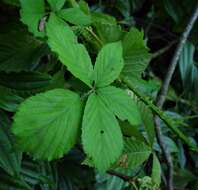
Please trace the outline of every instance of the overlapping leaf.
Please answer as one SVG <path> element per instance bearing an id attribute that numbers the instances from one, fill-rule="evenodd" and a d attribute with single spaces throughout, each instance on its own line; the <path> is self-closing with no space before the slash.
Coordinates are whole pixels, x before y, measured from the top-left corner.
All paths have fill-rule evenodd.
<path id="1" fill-rule="evenodd" d="M 50 5 L 52 10 L 55 11 L 57 11 L 61 9 L 64 5 L 66 0 L 47 0 Z"/>
<path id="2" fill-rule="evenodd" d="M 0 186 L 2 190 L 32 190 L 32 188 L 26 183 L 22 177 L 16 176 L 18 177 L 9 175 L 5 172 L 3 172 L 0 168 Z"/>
<path id="3" fill-rule="evenodd" d="M 18 143 L 22 150 L 29 152 L 33 154 L 35 158 L 52 160 L 53 159 L 60 158 L 64 153 L 68 152 L 75 143 L 78 135 L 79 129 L 79 124 L 81 116 L 81 104 L 80 97 L 72 91 L 61 89 L 56 89 L 50 91 L 33 96 L 29 98 L 24 102 L 21 105 L 19 109 L 14 118 L 14 122 L 12 130 L 15 135 L 16 135 Z"/>
<path id="4" fill-rule="evenodd" d="M 12 31 L 5 34 L 0 34 L 0 71 L 12 72 L 27 71 L 33 70 L 38 64 L 41 57 L 47 52 L 47 48 L 38 41 L 37 41 L 31 37 L 31 36 L 24 32 L 22 32 L 18 30 L 19 31 Z"/>
<path id="5" fill-rule="evenodd" d="M 141 119 L 139 110 L 136 104 L 127 94 L 124 90 L 112 86 L 108 86 L 108 87 L 101 88 L 97 90 L 98 94 L 112 112 L 119 118 L 124 121 L 124 120 L 128 120 L 132 125 L 138 125 L 141 123 Z"/>
<path id="6" fill-rule="evenodd" d="M 8 73 L 0 72 L 0 85 L 12 89 L 24 91 L 27 90 L 34 90 L 43 88 L 47 86 L 51 83 L 52 78 L 50 75 L 42 73 L 36 72 L 26 72 L 14 73 L 16 72 Z"/>
<path id="7" fill-rule="evenodd" d="M 4 169 L 9 175 L 15 175 L 19 174 L 21 161 L 21 153 L 15 149 L 14 144 L 14 140 L 12 134 L 11 136 L 11 132 L 10 128 L 11 122 L 7 116 L 4 112 L 0 111 L 0 167 Z"/>
<path id="8" fill-rule="evenodd" d="M 114 42 L 119 41 L 123 38 L 124 34 L 124 30 L 123 32 L 121 28 L 119 25 L 107 24 L 102 23 L 98 22 L 97 21 L 94 25 L 96 29 L 97 34 L 100 39 L 104 44 Z"/>
<path id="9" fill-rule="evenodd" d="M 24 99 L 20 96 L 12 91 L 11 89 L 3 87 L 4 86 L 0 86 L 0 108 L 5 110 L 7 111 L 14 112 L 16 111 L 18 106 Z"/>
<path id="10" fill-rule="evenodd" d="M 130 168 L 134 168 L 138 166 L 148 159 L 149 155 L 150 155 L 151 151 L 150 147 L 145 144 L 144 142 L 137 140 L 136 140 L 132 138 L 125 138 L 124 155 L 123 154 L 124 162 L 125 162 L 124 165 Z M 122 156 L 121 159 L 122 161 Z"/>
<path id="11" fill-rule="evenodd" d="M 91 19 L 90 15 L 85 14 L 80 8 L 76 7 L 77 8 L 69 8 L 61 10 L 58 13 L 58 15 L 65 20 L 71 23 L 71 24 L 80 25 L 89 25 L 91 23 Z"/>
<path id="12" fill-rule="evenodd" d="M 38 30 L 39 22 L 45 14 L 45 7 L 44 0 L 20 0 L 21 6 L 21 12 L 20 10 L 21 17 L 21 21 L 28 26 L 29 31 L 33 33 L 34 35 L 38 37 L 42 37 L 44 36 L 44 32 L 41 32 Z"/>
<path id="13" fill-rule="evenodd" d="M 141 77 L 141 75 L 147 66 L 150 60 L 150 55 L 148 51 L 149 50 L 145 44 L 144 37 L 144 35 L 142 31 L 141 32 L 134 28 L 132 28 L 125 36 L 123 40 L 123 51 L 125 64 L 122 74 L 123 72 L 123 75 L 133 79 L 135 78 L 136 79 Z"/>

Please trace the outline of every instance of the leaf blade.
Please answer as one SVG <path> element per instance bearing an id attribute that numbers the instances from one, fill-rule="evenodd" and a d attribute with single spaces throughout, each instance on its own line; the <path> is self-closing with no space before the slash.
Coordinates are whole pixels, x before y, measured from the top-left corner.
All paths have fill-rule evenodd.
<path id="1" fill-rule="evenodd" d="M 64 6 L 65 2 L 65 0 L 47 0 L 50 5 L 52 10 L 54 11 L 58 11 L 59 10 Z"/>
<path id="2" fill-rule="evenodd" d="M 122 69 L 124 65 L 122 51 L 122 44 L 119 42 L 113 42 L 115 43 L 110 43 L 104 46 L 100 51 L 97 57 L 94 69 L 94 79 L 96 87 L 103 87 L 108 85 L 114 81 L 119 76 Z"/>
<path id="3" fill-rule="evenodd" d="M 14 141 L 10 128 L 11 122 L 7 116 L 4 112 L 0 111 L 0 119 L 1 117 L 0 124 L 0 135 L 1 139 L 0 148 L 0 165 L 8 174 L 13 176 L 19 174 L 21 161 L 21 153 L 14 148 Z"/>
<path id="4" fill-rule="evenodd" d="M 51 14 L 49 21 L 47 25 L 47 32 L 49 39 L 48 41 L 50 46 L 52 50 L 58 54 L 60 60 L 67 68 L 73 75 L 81 80 L 90 87 L 92 86 L 92 79 L 93 67 L 88 53 L 84 45 L 80 44 L 77 44 L 77 40 L 72 30 L 61 20 L 53 14 Z"/>
<path id="5" fill-rule="evenodd" d="M 35 0 L 20 0 L 21 8 L 20 13 L 21 17 L 21 21 L 28 26 L 28 30 L 33 33 L 36 37 L 44 37 L 44 32 L 40 32 L 38 29 L 38 25 L 40 20 L 45 14 L 45 7 L 44 0 L 36 0 L 36 3 Z"/>
<path id="6" fill-rule="evenodd" d="M 130 98 L 124 90 L 112 86 L 108 86 L 108 87 L 101 88 L 97 90 L 98 93 L 101 98 L 112 112 L 123 121 L 126 120 L 128 120 L 129 121 L 131 125 L 136 125 L 134 126 L 141 124 L 141 120 L 140 113 L 138 107 L 134 101 Z"/>
<path id="7" fill-rule="evenodd" d="M 150 155 L 151 151 L 150 147 L 145 144 L 144 142 L 137 140 L 133 138 L 125 138 L 125 139 L 124 155 L 123 156 L 126 163 L 123 164 L 130 168 L 134 168 L 138 166 L 148 159 L 149 155 Z"/>
<path id="8" fill-rule="evenodd" d="M 12 130 L 15 135 L 16 135 L 18 144 L 22 150 L 29 152 L 37 159 L 45 159 L 50 160 L 60 158 L 64 153 L 68 152 L 75 143 L 78 135 L 79 129 L 79 125 L 81 114 L 81 104 L 80 97 L 75 93 L 71 91 L 62 89 L 54 89 L 56 90 L 51 90 L 44 93 L 37 94 L 37 95 L 29 98 L 20 105 L 19 110 L 14 117 L 14 122 Z"/>
<path id="9" fill-rule="evenodd" d="M 123 143 L 122 136 L 119 126 L 114 116 L 106 107 L 99 97 L 95 94 L 91 94 L 86 104 L 85 110 L 83 118 L 82 139 L 83 147 L 85 151 L 88 155 L 92 159 L 94 164 L 98 170 L 103 172 L 107 170 L 116 160 L 120 155 L 123 147 Z"/>
<path id="10" fill-rule="evenodd" d="M 132 78 L 138 79 L 142 76 L 141 75 L 146 68 L 150 60 L 150 55 L 148 52 L 149 50 L 147 46 L 145 45 L 144 36 L 143 32 L 138 31 L 136 28 L 132 28 L 125 36 L 123 40 L 123 52 L 125 64 L 122 73 L 123 75 Z"/>
<path id="11" fill-rule="evenodd" d="M 82 26 L 91 24 L 91 19 L 90 15 L 85 14 L 79 7 L 74 7 L 76 8 L 71 8 L 63 9 L 58 12 L 58 16 L 59 16 L 68 22 L 72 24 L 78 25 L 82 25 Z"/>
<path id="12" fill-rule="evenodd" d="M 159 186 L 161 182 L 161 168 L 160 163 L 156 155 L 154 154 L 153 153 L 153 158 L 152 173 L 152 178 L 153 182 Z"/>

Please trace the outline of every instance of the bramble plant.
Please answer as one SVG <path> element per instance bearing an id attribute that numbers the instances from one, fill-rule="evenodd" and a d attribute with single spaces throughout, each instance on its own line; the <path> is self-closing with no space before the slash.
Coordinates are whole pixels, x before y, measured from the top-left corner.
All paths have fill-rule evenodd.
<path id="1" fill-rule="evenodd" d="M 20 7 L 20 19 L 24 26 L 18 23 L 10 33 L 5 26 L 5 33 L 0 34 L 0 48 L 3 52 L 0 56 L 0 101 L 0 118 L 0 134 L 3 138 L 2 158 L 0 154 L 0 166 L 6 174 L 1 174 L 3 179 L 14 182 L 11 188 L 5 181 L 1 187 L 8 190 L 17 189 L 37 189 L 39 184 L 42 190 L 67 189 L 66 174 L 62 176 L 58 173 L 58 163 L 66 160 L 70 163 L 70 156 L 76 154 L 75 161 L 79 160 L 82 167 L 95 168 L 96 178 L 99 184 L 103 182 L 102 176 L 106 173 L 126 182 L 119 189 L 159 190 L 163 185 L 172 190 L 166 181 L 161 185 L 162 166 L 159 160 L 161 153 L 166 156 L 164 161 L 168 162 L 169 154 L 164 147 L 163 142 L 165 140 L 173 153 L 177 147 L 172 139 L 162 135 L 158 126 L 158 116 L 165 125 L 168 133 L 172 131 L 175 137 L 179 139 L 180 146 L 187 145 L 192 152 L 198 152 L 195 140 L 191 139 L 178 126 L 187 125 L 182 118 L 172 116 L 167 112 L 161 110 L 164 103 L 155 105 L 154 101 L 160 88 L 161 82 L 146 81 L 146 77 L 142 77 L 149 63 L 154 56 L 148 47 L 144 36 L 144 31 L 128 24 L 129 15 L 121 5 L 119 10 L 125 18 L 124 24 L 131 27 L 123 27 L 122 22 L 118 22 L 115 17 L 91 9 L 86 1 L 64 0 L 3 0 L 9 4 Z M 181 57 L 180 69 L 184 86 L 187 80 L 183 69 Z M 146 165 L 150 167 L 147 172 L 143 169 Z M 81 189 L 92 189 L 91 185 Z M 10 36 L 15 36 L 12 42 L 10 42 Z M 5 127 L 12 125 L 11 129 Z M 192 64 L 194 71 L 196 66 Z M 62 165 L 64 171 L 66 166 Z M 69 166 L 66 170 L 70 170 Z"/>
<path id="2" fill-rule="evenodd" d="M 88 52 L 83 44 L 79 43 L 77 37 L 70 26 L 64 20 L 73 24 L 77 24 L 86 27 L 91 24 L 91 16 L 83 12 L 80 7 L 76 8 L 61 9 L 65 1 L 48 1 L 51 9 L 48 20 L 45 24 L 45 32 L 38 32 L 38 23 L 45 15 L 45 6 L 43 1 L 38 1 L 38 5 L 33 1 L 21 1 L 22 8 L 21 13 L 23 22 L 28 25 L 30 31 L 36 36 L 43 37 L 46 35 L 48 44 L 52 51 L 56 53 L 61 63 L 77 78 L 86 84 L 90 89 L 82 94 L 63 89 L 54 89 L 38 94 L 27 99 L 21 104 L 14 118 L 14 122 L 12 130 L 17 137 L 17 141 L 22 150 L 31 153 L 35 158 L 40 159 L 52 160 L 60 158 L 71 149 L 80 137 L 78 132 L 82 131 L 81 137 L 83 148 L 89 159 L 93 161 L 94 166 L 100 171 L 107 171 L 119 158 L 123 150 L 123 136 L 118 122 L 116 117 L 123 121 L 127 120 L 134 127 L 141 124 L 141 116 L 136 102 L 128 96 L 126 90 L 113 85 L 119 78 L 121 72 L 124 66 L 124 53 L 127 59 L 129 49 L 139 46 L 145 51 L 147 57 L 149 57 L 148 50 L 144 44 L 143 39 L 143 34 L 135 29 L 131 30 L 130 33 L 125 35 L 125 39 L 122 43 L 121 40 L 104 44 L 99 51 L 94 66 Z M 126 38 L 128 38 L 134 33 L 140 36 L 140 42 L 131 46 Z M 80 15 L 76 20 L 71 16 L 78 13 Z M 148 158 L 149 154 L 145 157 L 141 162 Z M 130 60 L 126 60 L 129 66 Z M 77 19 L 80 17 L 82 21 Z M 83 102 L 85 106 L 83 109 Z M 30 15 L 31 11 L 33 15 Z"/>

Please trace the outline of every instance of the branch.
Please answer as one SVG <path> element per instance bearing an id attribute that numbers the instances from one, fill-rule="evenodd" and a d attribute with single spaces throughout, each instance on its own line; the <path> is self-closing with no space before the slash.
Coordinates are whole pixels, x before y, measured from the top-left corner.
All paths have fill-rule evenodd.
<path id="1" fill-rule="evenodd" d="M 175 51 L 174 55 L 172 59 L 167 73 L 165 77 L 164 83 L 162 85 L 161 89 L 157 98 L 157 106 L 160 108 L 162 108 L 164 104 L 168 90 L 170 83 L 171 80 L 181 53 L 184 46 L 196 20 L 198 16 L 198 3 L 197 5 L 194 12 L 189 21 L 185 30 L 182 35 Z M 154 118 L 156 134 L 158 142 L 161 148 L 168 166 L 168 174 L 166 178 L 167 182 L 167 190 L 173 190 L 173 164 L 171 155 L 166 146 L 162 137 L 162 135 L 160 127 L 159 119 L 156 115 Z"/>
<path id="2" fill-rule="evenodd" d="M 173 41 L 163 48 L 161 49 L 156 52 L 155 52 L 151 55 L 151 59 L 154 59 L 160 56 L 168 51 L 177 41 L 178 40 L 175 40 Z"/>
<path id="3" fill-rule="evenodd" d="M 185 30 L 182 35 L 175 51 L 175 53 L 171 61 L 171 63 L 168 69 L 168 71 L 165 77 L 165 79 L 159 94 L 157 101 L 157 106 L 160 108 L 162 108 L 165 101 L 166 96 L 167 94 L 169 85 L 176 67 L 178 61 L 184 45 L 185 45 L 186 42 L 191 30 L 192 30 L 194 24 L 198 16 L 198 3 L 196 7 L 196 8 Z"/>

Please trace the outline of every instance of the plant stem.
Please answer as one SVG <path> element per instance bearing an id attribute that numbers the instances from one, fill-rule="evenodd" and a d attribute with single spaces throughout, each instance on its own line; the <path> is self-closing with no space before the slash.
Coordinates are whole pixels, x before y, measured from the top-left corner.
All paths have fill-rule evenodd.
<path id="1" fill-rule="evenodd" d="M 119 177 L 121 179 L 126 182 L 133 183 L 131 182 L 136 182 L 137 180 L 137 178 L 129 176 L 126 175 L 113 170 L 109 170 L 107 173 L 113 176 Z"/>
<path id="2" fill-rule="evenodd" d="M 198 152 L 198 147 L 190 141 L 188 137 L 184 135 L 184 133 L 178 129 L 173 120 L 169 117 L 159 108 L 155 105 L 153 104 L 152 100 L 148 97 L 143 95 L 135 88 L 134 87 L 132 82 L 126 77 L 122 77 L 121 79 L 127 86 L 130 90 L 132 90 L 135 95 L 151 109 L 154 114 L 158 115 L 158 116 L 173 132 L 184 142 L 190 147 L 192 151 Z"/>
<path id="3" fill-rule="evenodd" d="M 157 98 L 157 105 L 160 109 L 163 107 L 171 80 L 176 67 L 181 53 L 184 46 L 196 20 L 197 20 L 198 14 L 198 2 L 197 4 L 194 12 L 192 15 L 186 28 L 182 34 L 176 49 L 174 55 L 172 59 L 163 83 L 161 89 Z M 159 120 L 159 119 L 156 114 L 154 118 L 156 134 L 158 142 L 161 148 L 164 155 L 165 159 L 167 163 L 168 170 L 168 174 L 166 178 L 167 184 L 166 189 L 169 190 L 173 190 L 173 164 L 171 155 L 166 146 L 162 137 L 163 137 L 161 131 Z"/>
<path id="4" fill-rule="evenodd" d="M 173 41 L 163 48 L 152 54 L 151 59 L 154 59 L 160 56 L 168 51 L 177 41 L 176 39 L 175 41 Z"/>
<path id="5" fill-rule="evenodd" d="M 91 27 L 86 27 L 86 30 L 98 41 L 101 46 L 103 46 L 103 43 L 100 39 L 94 32 Z"/>

